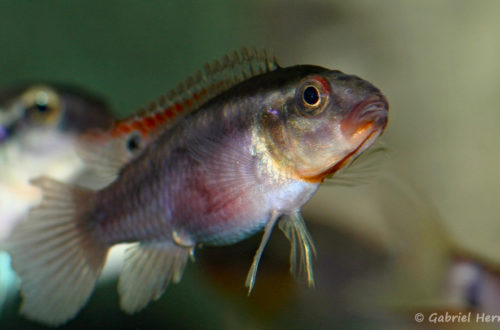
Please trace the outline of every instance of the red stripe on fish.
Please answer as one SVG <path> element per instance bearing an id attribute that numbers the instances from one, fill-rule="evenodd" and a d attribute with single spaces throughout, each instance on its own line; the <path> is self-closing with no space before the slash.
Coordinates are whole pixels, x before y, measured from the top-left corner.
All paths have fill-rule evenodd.
<path id="1" fill-rule="evenodd" d="M 142 118 L 133 117 L 124 119 L 117 122 L 111 132 L 112 138 L 117 138 L 130 133 L 134 128 L 145 136 L 157 129 L 162 124 L 164 124 L 172 120 L 189 109 L 204 97 L 205 97 L 210 93 L 206 88 L 202 88 L 198 93 L 193 93 L 191 98 L 186 98 L 172 105 L 171 107 L 165 108 L 163 112 L 158 112 L 150 116 Z M 226 84 L 225 80 L 209 85 L 209 90 L 213 92 L 220 88 L 223 88 Z"/>
<path id="2" fill-rule="evenodd" d="M 326 93 L 330 93 L 331 89 L 330 90 L 330 86 L 326 80 L 321 77 L 318 77 L 320 76 L 314 78 L 322 85 L 324 90 Z"/>

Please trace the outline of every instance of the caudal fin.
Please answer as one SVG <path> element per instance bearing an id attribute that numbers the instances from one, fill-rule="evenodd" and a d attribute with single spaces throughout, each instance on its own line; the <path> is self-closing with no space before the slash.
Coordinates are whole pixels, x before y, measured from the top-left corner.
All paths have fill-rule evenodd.
<path id="1" fill-rule="evenodd" d="M 91 206 L 93 193 L 89 190 L 68 186 L 48 178 L 40 178 L 32 181 L 33 185 L 42 189 L 43 199 L 41 205 L 32 210 L 28 219 L 22 222 L 13 232 L 8 242 L 7 250 L 11 254 L 13 267 L 21 279 L 21 293 L 23 297 L 21 312 L 29 318 L 51 325 L 59 325 L 74 317 L 87 301 L 92 292 L 106 259 L 108 247 L 94 240 L 91 230 L 86 224 L 87 210 Z"/>

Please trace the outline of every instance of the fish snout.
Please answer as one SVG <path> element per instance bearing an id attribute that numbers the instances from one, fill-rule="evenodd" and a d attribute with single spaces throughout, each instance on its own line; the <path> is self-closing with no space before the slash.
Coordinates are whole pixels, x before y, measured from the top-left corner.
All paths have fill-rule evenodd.
<path id="1" fill-rule="evenodd" d="M 387 124 L 388 114 L 388 104 L 384 97 L 382 100 L 372 102 L 363 107 L 360 111 L 360 115 L 359 116 L 360 120 L 369 121 L 373 121 L 375 125 L 383 129 L 384 129 Z"/>
<path id="2" fill-rule="evenodd" d="M 374 129 L 384 130 L 388 121 L 388 103 L 384 96 L 380 95 L 380 96 L 368 100 L 362 101 L 355 105 L 348 115 L 344 119 L 341 126 L 343 132 L 346 136 L 350 136 L 361 130 L 362 130 L 370 126 Z"/>

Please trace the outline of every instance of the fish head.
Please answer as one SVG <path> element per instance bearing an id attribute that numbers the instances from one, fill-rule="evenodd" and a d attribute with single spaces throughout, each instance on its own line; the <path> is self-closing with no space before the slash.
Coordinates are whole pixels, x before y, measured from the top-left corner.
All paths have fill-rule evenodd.
<path id="1" fill-rule="evenodd" d="M 83 169 L 82 163 L 75 151 L 77 137 L 87 130 L 96 127 L 108 128 L 111 124 L 112 117 L 108 106 L 99 99 L 73 87 L 53 85 L 25 84 L 0 91 L 0 181 L 13 187 L 25 186 L 30 178 L 46 175 L 63 180 L 74 177 Z"/>
<path id="2" fill-rule="evenodd" d="M 46 147 L 57 146 L 61 138 L 68 137 L 89 128 L 102 126 L 107 127 L 111 124 L 111 118 L 108 108 L 104 103 L 97 99 L 70 87 L 54 87 L 46 85 L 30 85 L 14 88 L 0 93 L 0 145 L 13 142 L 17 143 L 21 148 L 43 151 Z"/>
<path id="3" fill-rule="evenodd" d="M 11 94 L 3 101 L 2 109 L 0 113 L 0 143 L 4 143 L 16 137 L 23 136 L 24 133 L 31 131 L 41 131 L 51 129 L 59 124 L 61 117 L 61 102 L 57 93 L 52 89 L 46 86 L 33 86 L 17 94 Z"/>
<path id="4" fill-rule="evenodd" d="M 19 147 L 31 149 L 31 145 L 39 149 L 48 141 L 47 145 L 53 143 L 54 139 L 50 138 L 58 127 L 61 121 L 63 112 L 63 106 L 59 94 L 53 89 L 47 86 L 41 85 L 35 85 L 19 90 L 17 94 L 12 91 L 2 100 L 2 109 L 0 115 L 0 144 L 13 143 L 19 145 Z"/>
<path id="5" fill-rule="evenodd" d="M 303 180 L 320 183 L 325 177 L 334 173 L 349 163 L 358 155 L 368 148 L 382 133 L 387 125 L 388 115 L 388 102 L 379 90 L 370 83 L 355 76 L 314 66 L 299 66 L 288 68 L 295 71 L 297 77 L 288 80 L 281 94 L 276 96 L 265 112 L 262 122 L 267 133 L 269 149 L 281 164 L 293 169 L 294 173 Z"/>

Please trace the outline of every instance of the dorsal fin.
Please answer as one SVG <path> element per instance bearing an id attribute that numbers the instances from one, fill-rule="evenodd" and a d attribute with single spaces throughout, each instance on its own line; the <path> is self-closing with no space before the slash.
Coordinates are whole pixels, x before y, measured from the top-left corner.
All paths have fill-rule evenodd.
<path id="1" fill-rule="evenodd" d="M 204 65 L 202 70 L 198 71 L 176 87 L 127 118 L 117 121 L 109 131 L 95 130 L 83 135 L 79 144 L 80 154 L 85 162 L 99 173 L 103 174 L 101 179 L 105 182 L 111 182 L 116 176 L 123 165 L 135 158 L 148 145 L 164 131 L 175 124 L 179 119 L 196 110 L 209 100 L 239 83 L 258 75 L 273 71 L 279 66 L 274 56 L 269 56 L 265 50 L 258 51 L 254 48 L 248 49 L 244 47 L 239 52 L 235 51 L 226 55 L 220 59 Z"/>
<path id="2" fill-rule="evenodd" d="M 234 52 L 210 63 L 205 64 L 202 70 L 198 71 L 183 82 L 179 83 L 176 88 L 171 90 L 124 120 L 118 121 L 112 131 L 112 136 L 117 137 L 132 130 L 136 130 L 153 139 L 162 131 L 172 125 L 181 118 L 197 109 L 203 104 L 214 97 L 237 84 L 254 76 L 269 72 L 277 68 L 278 64 L 274 57 L 270 60 L 265 50 L 259 52 L 254 47 L 250 50 L 243 48 L 238 52 Z"/>

